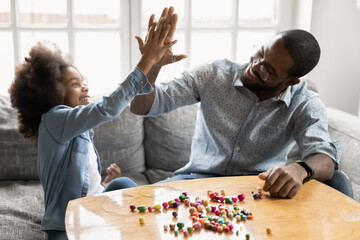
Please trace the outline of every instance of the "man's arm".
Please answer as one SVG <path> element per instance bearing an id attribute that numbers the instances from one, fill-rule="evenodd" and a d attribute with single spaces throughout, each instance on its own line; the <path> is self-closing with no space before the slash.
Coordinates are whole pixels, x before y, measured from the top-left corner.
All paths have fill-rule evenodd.
<path id="1" fill-rule="evenodd" d="M 263 188 L 264 191 L 268 191 L 271 195 L 285 198 L 286 197 L 290 198 L 294 197 L 301 188 L 304 180 L 307 176 L 307 172 L 302 166 L 297 163 L 291 163 L 284 166 L 277 166 L 268 170 L 267 172 L 259 174 L 259 178 L 265 181 Z M 314 171 L 313 178 L 320 181 L 324 181 L 330 179 L 334 172 L 335 167 L 334 162 L 328 155 L 324 154 L 313 154 L 304 160 Z"/>

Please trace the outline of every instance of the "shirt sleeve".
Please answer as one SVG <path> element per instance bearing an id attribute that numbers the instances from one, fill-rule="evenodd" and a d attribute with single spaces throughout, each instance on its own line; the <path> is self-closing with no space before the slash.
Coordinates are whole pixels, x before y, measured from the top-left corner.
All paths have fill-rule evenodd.
<path id="1" fill-rule="evenodd" d="M 103 123 L 119 116 L 120 114 L 132 100 L 142 89 L 144 93 L 150 89 L 144 89 L 148 83 L 147 78 L 139 68 L 135 67 L 134 69 L 120 85 L 109 95 L 102 98 L 102 100 L 96 103 L 91 103 L 86 106 L 78 106 L 74 108 L 66 106 L 56 106 L 47 113 L 42 116 L 42 121 L 45 128 L 49 131 L 53 138 L 60 142 L 65 142 L 89 129 L 93 128 Z"/>
<path id="2" fill-rule="evenodd" d="M 325 107 L 318 97 L 313 97 L 307 101 L 296 111 L 295 116 L 295 132 L 294 137 L 299 146 L 300 151 L 302 159 L 304 159 L 310 155 L 319 153 L 326 154 L 334 160 L 336 169 L 339 162 L 340 162 L 341 150 L 341 146 L 338 140 L 332 142 L 330 135 L 328 131 L 328 121 Z"/>
<path id="3" fill-rule="evenodd" d="M 156 91 L 154 100 L 151 108 L 147 115 L 152 117 L 160 115 L 160 114 L 169 112 L 177 108 L 187 105 L 193 104 L 201 101 L 201 94 L 206 88 L 207 84 L 209 84 L 215 76 L 214 71 L 217 67 L 212 64 L 203 64 L 189 71 L 183 72 L 180 77 L 176 78 L 167 82 L 161 83 L 156 85 Z"/>

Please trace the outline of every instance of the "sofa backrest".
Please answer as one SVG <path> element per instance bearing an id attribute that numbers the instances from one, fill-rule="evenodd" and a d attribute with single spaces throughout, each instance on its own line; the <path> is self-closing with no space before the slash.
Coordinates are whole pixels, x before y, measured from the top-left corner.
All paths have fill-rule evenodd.
<path id="1" fill-rule="evenodd" d="M 143 117 L 134 115 L 130 112 L 129 105 L 119 117 L 94 129 L 95 132 L 94 143 L 99 153 L 103 170 L 102 175 L 106 175 L 106 169 L 110 163 L 115 163 L 120 166 L 124 175 L 132 175 L 144 172 L 145 168 L 144 146 L 143 145 L 144 138 Z M 17 111 L 10 106 L 9 96 L 0 96 L 0 180 L 38 180 L 37 163 L 37 149 L 35 144 L 24 138 L 17 132 Z"/>
<path id="2" fill-rule="evenodd" d="M 174 171 L 184 166 L 189 160 L 192 138 L 194 131 L 198 104 L 191 105 L 179 108 L 171 112 L 155 117 L 149 117 L 144 119 L 145 135 L 145 149 L 146 163 L 148 168 L 160 169 L 167 171 Z"/>

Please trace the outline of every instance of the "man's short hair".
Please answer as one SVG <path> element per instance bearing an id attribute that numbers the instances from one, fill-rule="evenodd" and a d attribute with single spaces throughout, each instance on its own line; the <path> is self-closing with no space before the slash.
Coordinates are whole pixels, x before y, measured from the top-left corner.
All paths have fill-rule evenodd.
<path id="1" fill-rule="evenodd" d="M 279 33 L 282 37 L 285 47 L 288 51 L 291 57 L 295 62 L 294 66 L 290 69 L 289 74 L 290 76 L 301 77 L 305 75 L 311 71 L 317 64 L 320 58 L 320 47 L 317 41 L 314 36 L 310 33 L 306 31 L 298 29 L 294 29 Z"/>

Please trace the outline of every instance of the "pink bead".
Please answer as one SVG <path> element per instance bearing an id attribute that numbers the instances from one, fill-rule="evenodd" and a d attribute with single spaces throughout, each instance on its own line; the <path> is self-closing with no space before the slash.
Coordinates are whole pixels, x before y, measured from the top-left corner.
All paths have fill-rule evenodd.
<path id="1" fill-rule="evenodd" d="M 211 206 L 211 208 L 212 210 L 210 211 L 215 212 L 216 208 L 216 206 Z"/>
<path id="2" fill-rule="evenodd" d="M 262 200 L 262 193 L 259 192 L 258 195 L 260 200 L 261 198 Z"/>
<path id="3" fill-rule="evenodd" d="M 175 197 L 174 201 L 179 203 L 180 201 L 180 199 L 176 198 Z"/>
<path id="4" fill-rule="evenodd" d="M 218 209 L 214 211 L 215 215 L 219 216 L 221 211 Z"/>
<path id="5" fill-rule="evenodd" d="M 188 237 L 189 234 L 187 230 L 183 231 L 183 233 L 184 237 Z"/>
<path id="6" fill-rule="evenodd" d="M 224 198 L 225 199 L 222 195 L 220 198 L 219 196 L 219 201 L 222 202 L 224 202 Z"/>
<path id="7" fill-rule="evenodd" d="M 236 203 L 237 202 L 237 198 L 235 197 L 230 198 L 232 199 L 233 203 Z"/>
<path id="8" fill-rule="evenodd" d="M 189 194 L 186 192 L 181 193 L 185 196 L 187 196 Z"/>
<path id="9" fill-rule="evenodd" d="M 167 202 L 163 202 L 162 206 L 165 208 L 167 208 L 169 204 Z"/>
<path id="10" fill-rule="evenodd" d="M 234 226 L 232 224 L 229 224 L 228 226 L 231 232 L 234 228 Z"/>
<path id="11" fill-rule="evenodd" d="M 238 197 L 239 201 L 243 201 L 245 199 L 245 195 L 242 193 L 238 195 Z"/>
<path id="12" fill-rule="evenodd" d="M 153 209 L 150 205 L 148 208 L 149 213 L 150 211 L 151 213 Z"/>
<path id="13" fill-rule="evenodd" d="M 131 211 L 135 211 L 136 207 L 136 206 L 132 204 L 131 206 L 130 204 L 130 207 Z"/>

